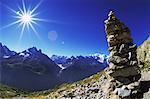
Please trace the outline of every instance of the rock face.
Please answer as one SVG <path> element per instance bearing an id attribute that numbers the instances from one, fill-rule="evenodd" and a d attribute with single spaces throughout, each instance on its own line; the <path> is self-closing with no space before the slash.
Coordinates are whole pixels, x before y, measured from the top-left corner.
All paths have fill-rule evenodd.
<path id="1" fill-rule="evenodd" d="M 113 11 L 112 10 L 109 14 L 109 16 L 108 20 L 105 21 L 105 27 L 107 35 L 107 38 L 109 46 L 110 56 L 108 60 L 109 60 L 110 64 L 108 69 L 107 70 L 108 75 L 113 78 L 115 79 L 114 88 L 111 90 L 116 94 L 123 98 L 131 96 L 134 92 L 134 95 L 137 91 L 137 87 L 139 86 L 139 82 L 138 81 L 140 78 L 141 77 L 140 72 L 138 65 L 136 50 L 137 48 L 136 44 L 134 44 L 131 35 L 129 28 L 116 17 Z M 134 84 L 135 83 L 137 84 Z"/>
<path id="2" fill-rule="evenodd" d="M 150 39 L 147 39 L 137 50 L 137 54 L 138 62 L 140 66 L 140 67 L 144 68 L 148 70 L 150 70 L 150 65 L 149 67 L 150 61 Z M 149 38 L 150 38 L 150 37 L 149 36 Z"/>

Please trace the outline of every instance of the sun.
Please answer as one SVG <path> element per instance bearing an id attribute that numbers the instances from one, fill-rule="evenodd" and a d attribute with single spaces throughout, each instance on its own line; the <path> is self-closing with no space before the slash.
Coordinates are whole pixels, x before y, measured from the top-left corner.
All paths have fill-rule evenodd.
<path id="1" fill-rule="evenodd" d="M 28 14 L 23 14 L 20 18 L 23 23 L 28 24 L 30 22 L 32 22 L 32 15 Z"/>
<path id="2" fill-rule="evenodd" d="M 19 27 L 21 27 L 21 31 L 20 35 L 19 40 L 21 40 L 23 35 L 26 28 L 29 30 L 29 29 L 33 29 L 32 30 L 36 35 L 39 39 L 40 37 L 34 26 L 34 25 L 38 25 L 37 22 L 38 21 L 48 21 L 40 18 L 38 18 L 38 14 L 40 14 L 36 11 L 40 5 L 42 1 L 42 0 L 32 9 L 29 7 L 27 8 L 25 3 L 24 0 L 22 0 L 22 6 L 18 6 L 18 10 L 17 11 L 7 6 L 6 7 L 13 12 L 14 12 L 15 16 L 14 14 L 13 17 L 16 18 L 16 21 L 9 24 L 3 27 L 4 28 L 6 28 L 16 24 L 18 24 Z"/>

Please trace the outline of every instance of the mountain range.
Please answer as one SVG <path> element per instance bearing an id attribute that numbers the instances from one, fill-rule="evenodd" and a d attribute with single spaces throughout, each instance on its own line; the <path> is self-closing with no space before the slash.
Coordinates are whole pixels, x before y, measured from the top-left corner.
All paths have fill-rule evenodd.
<path id="1" fill-rule="evenodd" d="M 39 50 L 35 47 L 30 48 L 24 51 L 18 53 L 14 51 L 12 51 L 0 42 L 0 83 L 4 84 L 21 89 L 29 91 L 36 91 L 49 89 L 64 83 L 73 83 L 73 82 L 81 80 L 90 76 L 102 70 L 106 67 L 107 67 L 108 62 L 107 61 L 107 56 L 103 54 L 97 54 L 86 56 L 71 56 L 73 57 L 61 56 L 53 55 L 49 57 L 45 54 L 39 49 Z"/>

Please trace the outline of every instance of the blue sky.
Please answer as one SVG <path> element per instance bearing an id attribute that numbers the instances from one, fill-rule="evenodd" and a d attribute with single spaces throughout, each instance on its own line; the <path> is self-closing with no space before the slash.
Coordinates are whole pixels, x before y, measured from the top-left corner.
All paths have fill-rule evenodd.
<path id="1" fill-rule="evenodd" d="M 106 38 L 106 35 L 104 27 L 104 22 L 107 18 L 110 10 L 113 9 L 120 20 L 124 22 L 131 30 L 134 41 L 138 46 L 143 43 L 143 42 L 150 34 L 150 27 L 149 29 L 150 23 L 150 1 L 148 0 L 133 0 L 75 0 L 43 0 L 41 4 L 35 12 L 36 13 L 41 12 L 35 17 L 43 19 L 48 20 L 43 22 L 37 21 L 37 25 L 33 25 L 38 33 L 40 37 L 40 39 L 37 37 L 32 29 L 25 29 L 23 33 L 22 39 L 18 42 L 22 27 L 20 27 L 16 24 L 6 28 L 3 27 L 17 20 L 17 19 L 13 17 L 15 14 L 6 7 L 7 6 L 18 12 L 18 6 L 22 6 L 22 0 L 1 0 L 0 3 L 0 42 L 6 45 L 11 49 L 17 51 L 22 51 L 33 46 L 37 47 L 38 49 L 42 49 L 43 52 L 49 55 L 55 54 L 60 55 L 69 55 L 67 56 L 76 55 L 86 55 L 93 54 L 98 52 L 100 53 L 109 54 L 108 50 L 108 46 Z M 38 4 L 40 0 L 25 0 L 25 4 L 27 8 L 31 7 L 32 8 Z"/>

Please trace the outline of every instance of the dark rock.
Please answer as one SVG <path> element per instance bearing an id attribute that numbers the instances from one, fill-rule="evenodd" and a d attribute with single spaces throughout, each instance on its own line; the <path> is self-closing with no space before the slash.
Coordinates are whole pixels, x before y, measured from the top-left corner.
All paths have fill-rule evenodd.
<path id="1" fill-rule="evenodd" d="M 119 69 L 110 74 L 111 76 L 116 77 L 120 76 L 125 77 L 127 77 L 137 75 L 141 72 L 137 71 L 137 68 L 135 67 L 127 67 L 129 68 L 125 68 Z"/>
<path id="2" fill-rule="evenodd" d="M 130 84 L 131 83 L 130 79 L 129 79 L 125 77 L 120 77 L 120 76 L 116 78 L 117 82 L 118 80 L 119 82 L 124 84 L 125 85 Z"/>

